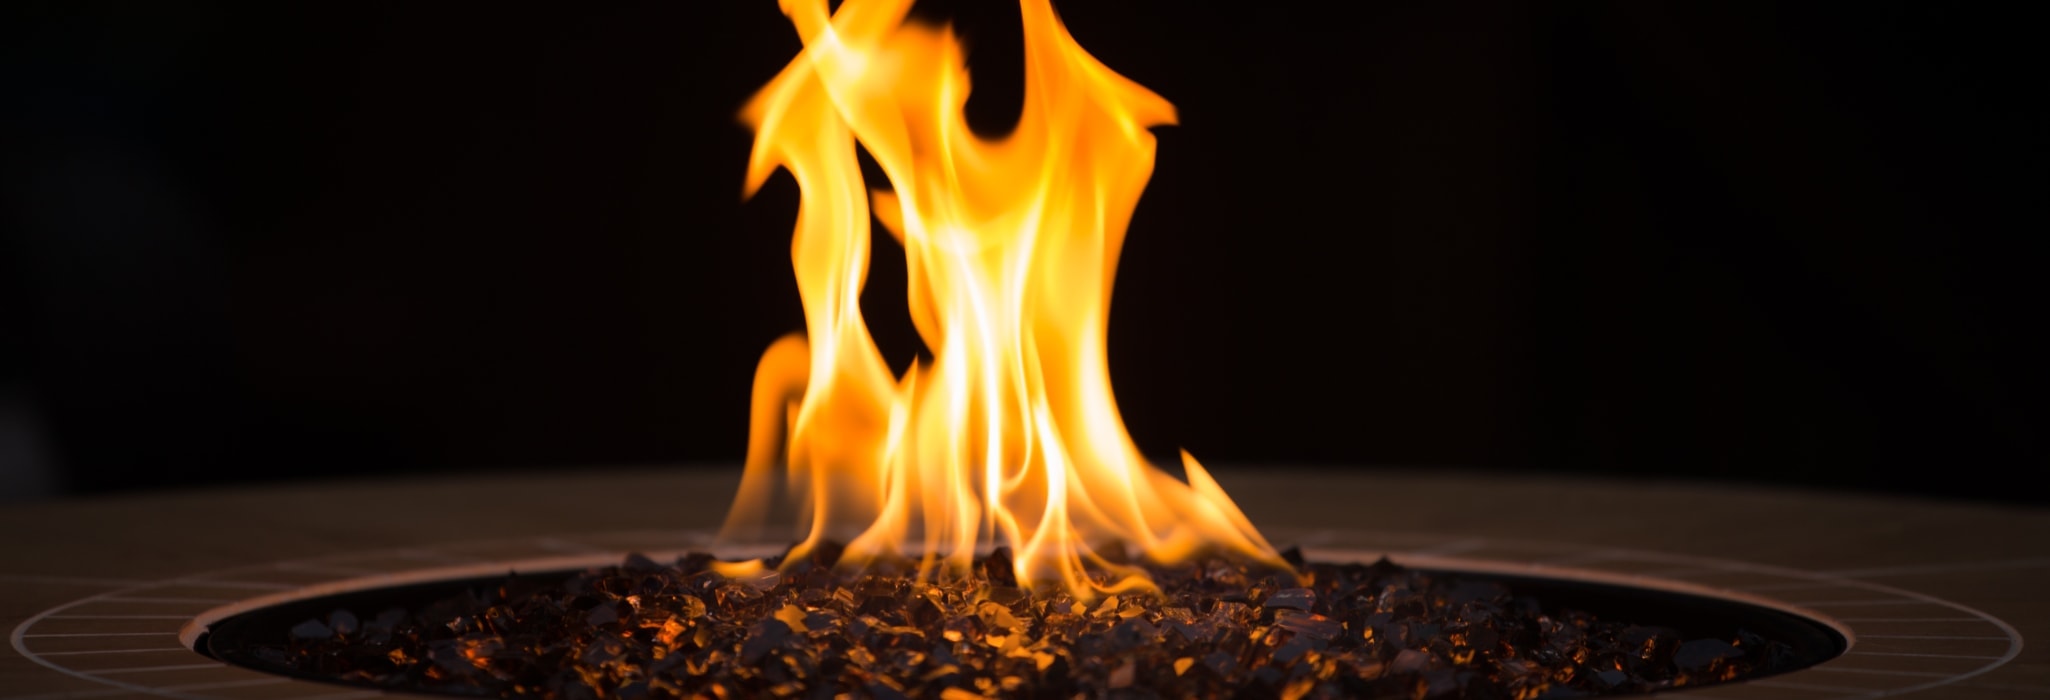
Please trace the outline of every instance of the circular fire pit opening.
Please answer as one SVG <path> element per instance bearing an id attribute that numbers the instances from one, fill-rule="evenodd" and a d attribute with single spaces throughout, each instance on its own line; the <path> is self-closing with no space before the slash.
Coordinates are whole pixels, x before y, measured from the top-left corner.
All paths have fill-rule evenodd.
<path id="1" fill-rule="evenodd" d="M 1844 653 L 1848 640 L 1831 625 L 1786 610 L 1729 598 L 1562 574 L 1556 577 L 1397 566 L 1389 563 L 1292 562 L 1307 580 L 1216 560 L 1151 572 L 1166 595 L 1128 594 L 1083 601 L 1056 591 L 1025 592 L 1008 576 L 1009 558 L 1001 550 L 978 560 L 972 577 L 936 585 L 893 573 L 849 574 L 813 561 L 761 578 L 735 579 L 713 573 L 711 556 L 691 554 L 665 565 L 635 554 L 614 567 L 533 572 L 352 589 L 255 608 L 217 620 L 196 640 L 199 651 L 232 664 L 299 678 L 388 690 L 488 697 L 902 697 L 1317 697 L 1550 698 L 1626 695 L 1745 681 L 1813 666 Z"/>

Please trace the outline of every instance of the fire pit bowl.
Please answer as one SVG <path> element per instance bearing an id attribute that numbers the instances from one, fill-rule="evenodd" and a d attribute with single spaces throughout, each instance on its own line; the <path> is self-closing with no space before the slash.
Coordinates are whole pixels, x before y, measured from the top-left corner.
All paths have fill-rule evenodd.
<path id="1" fill-rule="evenodd" d="M 767 586 L 708 575 L 703 554 L 667 566 L 639 554 L 601 569 L 542 571 L 514 562 L 520 573 L 339 590 L 234 613 L 209 624 L 196 646 L 210 656 L 261 671 L 361 687 L 461 695 L 528 697 L 817 695 L 817 688 L 882 696 L 938 696 L 945 689 L 1023 697 L 1098 695 L 1123 689 L 1166 696 L 1283 695 L 1314 697 L 1423 694 L 1427 697 L 1574 697 L 1621 695 L 1756 679 L 1812 666 L 1841 654 L 1847 638 L 1833 625 L 1769 605 L 1669 587 L 1646 587 L 1591 573 L 1567 577 L 1403 568 L 1367 553 L 1372 565 L 1303 564 L 1325 584 L 1301 589 L 1294 580 L 1241 577 L 1245 569 L 1214 561 L 1203 570 L 1158 576 L 1168 595 L 1077 601 L 1056 592 L 1028 596 L 1016 588 L 957 582 L 917 583 L 904 576 L 797 570 Z M 918 591 L 947 591 L 951 615 Z M 749 602 L 725 602 L 730 591 Z"/>
<path id="2" fill-rule="evenodd" d="M 1632 621 L 1694 631 L 1686 607 L 1696 600 L 1754 618 L 1743 625 L 1785 621 L 1823 637 L 1821 663 L 1798 670 L 1658 695 L 1744 700 L 1873 697 L 2037 699 L 2050 684 L 2050 654 L 2023 638 L 2050 632 L 2038 582 L 2050 563 L 2050 512 L 1968 504 L 1698 484 L 1617 482 L 1553 477 L 1387 470 L 1221 469 L 1216 476 L 1275 543 L 1300 545 L 1308 562 L 1371 561 L 1383 555 L 1404 567 L 1504 580 L 1551 606 L 1581 605 L 1600 615 L 1657 614 Z M 636 550 L 663 562 L 713 546 L 699 534 L 715 527 L 736 484 L 736 469 L 713 468 L 367 481 L 201 490 L 0 509 L 0 594 L 12 603 L 0 616 L 11 646 L 0 654 L 0 698 L 155 697 L 189 700 L 363 700 L 386 692 L 316 681 L 221 661 L 194 650 L 202 647 L 228 658 L 238 624 L 291 626 L 332 611 L 342 596 L 375 607 L 413 594 L 428 597 L 517 571 L 556 574 L 618 564 Z M 1575 590 L 1610 593 L 1576 601 Z"/>

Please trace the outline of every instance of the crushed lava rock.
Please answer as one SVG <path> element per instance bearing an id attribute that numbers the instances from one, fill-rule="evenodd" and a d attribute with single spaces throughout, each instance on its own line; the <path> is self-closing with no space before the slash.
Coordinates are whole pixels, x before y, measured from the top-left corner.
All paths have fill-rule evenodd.
<path id="1" fill-rule="evenodd" d="M 1384 560 L 1370 565 L 1306 563 L 1289 551 L 1302 579 L 1215 559 L 1188 566 L 1150 569 L 1163 594 L 1132 593 L 1081 603 L 1064 593 L 1020 589 L 1006 551 L 978 560 L 976 574 L 961 580 L 920 583 L 905 575 L 833 570 L 829 553 L 760 581 L 732 580 L 711 572 L 709 555 L 689 555 L 668 566 L 635 554 L 624 563 L 545 585 L 510 575 L 502 584 L 413 610 L 343 611 L 293 627 L 288 638 L 253 650 L 256 658 L 292 672 L 382 688 L 496 697 L 576 699 L 930 697 L 954 700 L 986 696 L 1049 698 L 1245 697 L 1250 698 L 1558 698 L 1646 691 L 1725 680 L 1777 668 L 1789 653 L 1786 645 L 1743 633 L 1732 639 L 1684 639 L 1672 629 L 1606 621 L 1568 610 L 1550 614 L 1495 583 L 1403 569 Z"/>

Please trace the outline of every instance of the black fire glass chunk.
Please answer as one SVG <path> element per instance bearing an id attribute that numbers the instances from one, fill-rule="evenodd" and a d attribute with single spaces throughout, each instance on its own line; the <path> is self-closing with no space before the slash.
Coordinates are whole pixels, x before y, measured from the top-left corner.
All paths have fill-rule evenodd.
<path id="1" fill-rule="evenodd" d="M 857 614 L 880 617 L 901 615 L 903 603 L 892 596 L 884 595 L 870 596 L 863 600 L 857 609 Z"/>
<path id="2" fill-rule="evenodd" d="M 1115 651 L 1123 651 L 1153 643 L 1158 633 L 1157 627 L 1141 617 L 1132 617 L 1117 623 L 1108 633 L 1111 640 L 1111 648 Z"/>
<path id="3" fill-rule="evenodd" d="M 604 638 L 594 641 L 585 647 L 580 659 L 586 666 L 600 666 L 620 660 L 627 652 L 626 645 L 617 639 Z"/>
<path id="4" fill-rule="evenodd" d="M 640 552 L 634 552 L 629 554 L 623 563 L 622 568 L 631 573 L 642 573 L 655 571 L 663 568 L 660 564 Z"/>
<path id="5" fill-rule="evenodd" d="M 1450 696 L 1460 690 L 1460 674 L 1452 669 L 1440 669 L 1427 672 L 1422 676 L 1423 696 L 1427 698 L 1440 698 Z"/>
<path id="6" fill-rule="evenodd" d="M 1279 669 L 1272 666 L 1262 666 L 1252 672 L 1252 681 L 1249 685 L 1251 689 L 1257 689 L 1257 697 L 1267 698 L 1272 697 L 1277 697 L 1276 687 L 1284 678 L 1284 673 Z"/>
<path id="7" fill-rule="evenodd" d="M 346 609 L 338 609 L 330 613 L 327 623 L 336 635 L 347 637 L 355 635 L 359 628 L 359 621 L 356 615 Z"/>
<path id="8" fill-rule="evenodd" d="M 1306 564 L 1304 557 L 1299 546 L 1290 546 L 1280 552 L 1280 557 L 1292 567 L 1299 571 L 1305 568 Z"/>
<path id="9" fill-rule="evenodd" d="M 1278 591 L 1268 597 L 1263 605 L 1267 608 L 1284 608 L 1305 611 L 1311 610 L 1315 604 L 1317 596 L 1315 592 L 1307 588 L 1286 588 Z"/>
<path id="10" fill-rule="evenodd" d="M 309 619 L 296 625 L 289 630 L 290 636 L 295 639 L 312 640 L 323 640 L 334 636 L 335 632 L 328 624 L 316 619 Z"/>
<path id="11" fill-rule="evenodd" d="M 1740 658 L 1744 656 L 1744 651 L 1719 639 L 1705 638 L 1690 641 L 1680 645 L 1673 655 L 1673 663 L 1683 670 L 1697 671 L 1706 669 L 1717 661 Z"/>
<path id="12" fill-rule="evenodd" d="M 620 617 L 617 606 L 613 603 L 606 602 L 597 604 L 590 608 L 585 617 L 586 623 L 592 627 L 602 627 L 613 624 L 619 621 Z"/>
<path id="13" fill-rule="evenodd" d="M 1207 667 L 1220 678 L 1227 678 L 1233 675 L 1233 670 L 1238 666 L 1238 658 L 1229 652 L 1219 651 L 1205 655 L 1200 662 Z"/>
<path id="14" fill-rule="evenodd" d="M 1487 581 L 1463 581 L 1452 587 L 1448 597 L 1448 603 L 1455 606 L 1479 603 L 1490 603 L 1507 598 L 1509 594 L 1508 590 L 1498 583 Z"/>
<path id="15" fill-rule="evenodd" d="M 1416 649 L 1404 649 L 1396 654 L 1389 666 L 1390 670 L 1396 673 L 1411 674 L 1421 673 L 1430 667 L 1432 658 L 1429 653 Z"/>
<path id="16" fill-rule="evenodd" d="M 947 613 L 939 604 L 924 596 L 913 596 L 904 605 L 903 609 L 913 624 L 920 627 L 931 627 L 936 625 Z"/>
<path id="17" fill-rule="evenodd" d="M 829 568 L 836 565 L 844 553 L 844 546 L 838 542 L 826 541 L 817 544 L 811 551 L 810 559 L 814 566 L 822 568 Z"/>
<path id="18" fill-rule="evenodd" d="M 865 685 L 863 689 L 870 697 L 876 700 L 909 700 L 908 696 L 896 689 L 879 682 L 872 682 Z"/>
<path id="19" fill-rule="evenodd" d="M 1366 567 L 1368 578 L 1376 580 L 1393 577 L 1402 572 L 1403 568 L 1395 564 L 1385 556 L 1381 556 L 1374 562 Z"/>
<path id="20" fill-rule="evenodd" d="M 764 656 L 785 644 L 791 636 L 791 628 L 780 620 L 770 619 L 756 623 L 748 629 L 748 635 L 740 650 L 740 661 L 750 665 L 759 663 Z"/>
<path id="21" fill-rule="evenodd" d="M 1618 650 L 1635 658 L 1640 661 L 1658 663 L 1670 658 L 1673 648 L 1678 645 L 1679 635 L 1675 630 L 1663 627 L 1634 625 L 1626 628 L 1617 636 Z"/>
<path id="22" fill-rule="evenodd" d="M 1299 637 L 1285 642 L 1275 649 L 1272 655 L 1273 661 L 1285 664 L 1295 664 L 1304 654 L 1313 650 L 1313 646 L 1309 639 Z"/>
<path id="23" fill-rule="evenodd" d="M 1494 625 L 1481 625 L 1467 628 L 1468 645 L 1475 650 L 1486 651 L 1494 650 L 1501 641 L 1501 633 Z"/>
<path id="24" fill-rule="evenodd" d="M 292 657 L 285 650 L 275 647 L 258 647 L 251 654 L 258 659 L 268 663 L 282 665 L 290 663 Z"/>

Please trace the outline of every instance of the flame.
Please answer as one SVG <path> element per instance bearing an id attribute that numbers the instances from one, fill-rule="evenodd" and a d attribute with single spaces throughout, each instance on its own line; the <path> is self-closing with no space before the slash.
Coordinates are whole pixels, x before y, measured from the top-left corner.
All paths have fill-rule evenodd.
<path id="1" fill-rule="evenodd" d="M 1148 127 L 1174 123 L 1175 109 L 1162 98 L 1105 67 L 1076 44 L 1046 0 L 1022 0 L 1027 85 L 1021 119 L 1012 134 L 991 140 L 971 132 L 961 112 L 970 91 L 962 46 L 949 29 L 906 20 L 910 0 L 846 0 L 833 12 L 825 0 L 783 0 L 782 6 L 804 41 L 804 51 L 746 104 L 741 119 L 757 132 L 745 183 L 750 196 L 778 169 L 790 171 L 803 194 L 791 252 L 807 330 L 772 343 L 756 368 L 747 469 L 723 534 L 728 539 L 758 538 L 781 481 L 797 496 L 802 539 L 786 560 L 799 561 L 828 539 L 847 542 L 841 562 L 916 561 L 920 577 L 967 571 L 979 546 L 1010 545 L 1020 581 L 1056 584 L 1081 597 L 1151 586 L 1142 570 L 1105 551 L 1105 545 L 1130 546 L 1152 561 L 1169 565 L 1209 551 L 1280 565 L 1279 557 L 1199 463 L 1183 452 L 1186 483 L 1152 466 L 1137 451 L 1122 423 L 1107 374 L 1105 337 L 1114 272 L 1128 221 L 1154 165 L 1155 139 Z M 893 377 L 866 327 L 859 302 L 870 257 L 872 215 L 901 243 L 907 261 L 910 315 L 932 357 Z M 875 158 L 892 188 L 867 189 L 857 158 L 857 143 Z"/>

